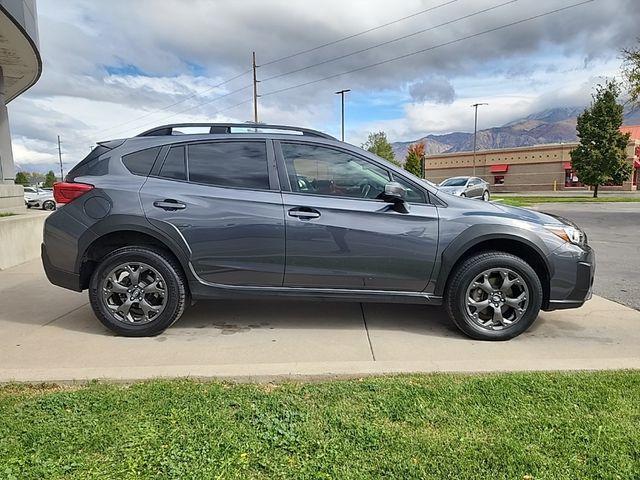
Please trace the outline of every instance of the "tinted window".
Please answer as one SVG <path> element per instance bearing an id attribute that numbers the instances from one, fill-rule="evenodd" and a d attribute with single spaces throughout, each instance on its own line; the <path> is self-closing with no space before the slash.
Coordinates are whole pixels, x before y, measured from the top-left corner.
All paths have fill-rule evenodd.
<path id="1" fill-rule="evenodd" d="M 109 157 L 101 159 L 98 158 L 105 153 L 110 151 L 110 149 L 104 146 L 98 145 L 81 162 L 71 169 L 65 178 L 66 181 L 73 181 L 76 177 L 87 176 L 99 176 L 106 175 L 108 172 Z"/>
<path id="2" fill-rule="evenodd" d="M 139 175 L 148 175 L 160 150 L 159 146 L 154 148 L 148 149 L 133 153 L 122 157 L 122 160 L 124 164 L 130 172 Z"/>
<path id="3" fill-rule="evenodd" d="M 443 186 L 466 186 L 467 180 L 467 178 L 462 178 L 456 177 L 458 178 L 451 178 L 444 181 L 439 185 Z"/>
<path id="4" fill-rule="evenodd" d="M 177 146 L 170 149 L 159 173 L 159 176 L 171 179 L 186 180 L 185 151 L 185 146 Z"/>
<path id="5" fill-rule="evenodd" d="M 214 143 L 188 145 L 188 159 L 189 181 L 219 186 L 258 189 L 269 189 L 269 179 L 265 144 L 261 142 L 218 142 Z"/>
<path id="6" fill-rule="evenodd" d="M 394 174 L 393 176 L 393 180 L 401 185 L 405 188 L 406 192 L 406 201 L 410 203 L 426 203 L 425 196 L 424 192 L 411 184 L 405 180 L 401 177 Z"/>
<path id="7" fill-rule="evenodd" d="M 290 180 L 292 191 L 303 193 L 374 199 L 384 192 L 385 184 L 389 182 L 390 177 L 386 170 L 358 157 L 344 151 L 320 146 L 282 143 L 282 150 Z"/>

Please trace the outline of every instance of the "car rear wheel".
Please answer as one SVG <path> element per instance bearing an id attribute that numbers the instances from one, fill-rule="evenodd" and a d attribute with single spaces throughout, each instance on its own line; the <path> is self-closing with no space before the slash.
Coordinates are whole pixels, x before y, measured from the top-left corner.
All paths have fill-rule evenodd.
<path id="1" fill-rule="evenodd" d="M 95 314 L 104 325 L 119 335 L 134 337 L 153 336 L 162 332 L 180 318 L 186 306 L 188 293 L 185 280 L 180 267 L 175 260 L 160 250 L 149 247 L 123 247 L 104 257 L 93 273 L 90 283 L 89 294 L 90 302 Z"/>
<path id="2" fill-rule="evenodd" d="M 43 207 L 41 207 L 45 210 L 52 211 L 56 209 L 56 205 L 54 201 L 50 200 L 48 200 L 43 203 Z"/>
<path id="3" fill-rule="evenodd" d="M 470 337 L 481 340 L 508 340 L 520 334 L 529 328 L 537 317 L 542 304 L 543 292 L 540 279 L 530 265 L 518 257 L 504 252 L 483 252 L 467 259 L 454 270 L 445 293 L 445 307 L 450 318 L 459 329 Z"/>
<path id="4" fill-rule="evenodd" d="M 488 190 L 485 190 L 483 193 L 482 197 L 483 201 L 484 201 L 488 202 L 490 199 L 490 194 Z"/>

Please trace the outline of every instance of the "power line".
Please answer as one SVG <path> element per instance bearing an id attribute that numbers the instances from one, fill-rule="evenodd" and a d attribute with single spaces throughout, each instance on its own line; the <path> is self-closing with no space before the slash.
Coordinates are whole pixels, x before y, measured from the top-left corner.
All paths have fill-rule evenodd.
<path id="1" fill-rule="evenodd" d="M 265 82 L 270 80 L 279 78 L 306 70 L 342 59 L 393 43 L 445 26 L 491 11 L 517 2 L 519 0 L 509 0 L 507 2 L 477 11 L 449 21 L 396 38 L 362 49 L 346 54 L 331 58 L 317 63 L 265 78 L 260 82 Z"/>
<path id="2" fill-rule="evenodd" d="M 426 48 L 382 61 L 367 65 L 343 72 L 302 83 L 283 88 L 262 94 L 261 96 L 264 97 L 303 87 L 342 76 L 396 61 L 440 48 L 507 28 L 530 21 L 593 2 L 595 0 L 586 0 L 581 2 L 533 16 L 517 21 L 506 24 L 483 31 Z"/>
<path id="3" fill-rule="evenodd" d="M 418 12 L 369 29 L 362 31 L 356 33 L 315 47 L 278 58 L 262 64 L 260 66 L 262 67 L 274 64 L 294 57 L 315 51 L 365 34 L 403 21 L 420 15 L 443 7 L 457 2 L 459 0 L 451 0 Z"/>
<path id="4" fill-rule="evenodd" d="M 252 88 L 252 85 L 247 85 L 245 86 L 227 93 L 223 95 L 218 96 L 205 102 L 202 102 L 195 105 L 186 109 L 180 111 L 168 116 L 153 122 L 155 124 L 161 123 L 169 119 L 181 114 L 192 110 L 212 103 L 221 99 L 232 95 L 239 92 Z M 150 123 L 147 122 L 131 128 L 141 128 Z M 218 113 L 222 111 L 225 111 L 233 107 L 229 107 L 222 110 L 219 110 L 213 113 Z M 123 130 L 117 130 L 118 133 Z M 246 103 L 247 102 L 242 102 L 239 104 Z M 233 106 L 240 105 L 237 104 Z"/>
<path id="5" fill-rule="evenodd" d="M 205 89 L 199 92 L 196 92 L 178 101 L 141 116 L 128 121 L 119 125 L 100 130 L 95 133 L 101 133 L 122 127 L 122 126 L 127 125 L 173 107 L 193 98 L 202 95 L 215 89 L 223 85 L 246 75 L 253 70 L 247 70 L 237 75 Z"/>

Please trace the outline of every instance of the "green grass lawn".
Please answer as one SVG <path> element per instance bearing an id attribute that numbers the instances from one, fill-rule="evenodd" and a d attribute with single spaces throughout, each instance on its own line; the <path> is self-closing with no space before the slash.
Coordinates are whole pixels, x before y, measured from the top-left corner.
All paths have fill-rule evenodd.
<path id="1" fill-rule="evenodd" d="M 93 478 L 239 478 L 324 478 L 543 479 L 640 478 L 640 372 L 540 373 L 485 375 L 439 375 L 405 376 L 304 384 L 238 385 L 184 381 L 157 381 L 126 386 L 97 384 L 80 387 L 0 386 L 0 479 Z"/>
<path id="2" fill-rule="evenodd" d="M 583 196 L 565 197 L 559 196 L 555 197 L 551 196 L 512 196 L 502 197 L 500 196 L 492 197 L 492 200 L 508 205 L 521 207 L 525 207 L 542 203 L 597 203 L 640 202 L 640 195 L 628 195 L 624 196 L 603 196 L 596 198 Z"/>
<path id="3" fill-rule="evenodd" d="M 7 217 L 15 215 L 14 213 L 8 212 L 0 212 L 0 218 L 5 217 Z"/>

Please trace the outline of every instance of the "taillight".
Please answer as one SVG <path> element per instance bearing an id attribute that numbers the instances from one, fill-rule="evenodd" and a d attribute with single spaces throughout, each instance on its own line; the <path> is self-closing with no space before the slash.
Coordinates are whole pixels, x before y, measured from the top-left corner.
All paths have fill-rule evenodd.
<path id="1" fill-rule="evenodd" d="M 66 204 L 88 192 L 94 188 L 94 186 L 89 184 L 81 183 L 57 182 L 59 183 L 54 183 L 53 188 L 54 198 L 57 203 Z"/>

